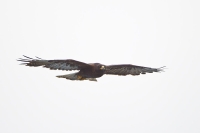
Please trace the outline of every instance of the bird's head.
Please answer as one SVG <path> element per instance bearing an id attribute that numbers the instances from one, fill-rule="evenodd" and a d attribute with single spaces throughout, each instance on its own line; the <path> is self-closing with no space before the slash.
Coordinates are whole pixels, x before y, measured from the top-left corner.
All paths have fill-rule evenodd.
<path id="1" fill-rule="evenodd" d="M 101 65 L 100 69 L 103 70 L 105 70 L 105 66 L 103 65 Z"/>
<path id="2" fill-rule="evenodd" d="M 99 70 L 104 71 L 106 68 L 106 66 L 98 63 L 95 63 L 96 68 L 95 66 L 96 70 Z"/>

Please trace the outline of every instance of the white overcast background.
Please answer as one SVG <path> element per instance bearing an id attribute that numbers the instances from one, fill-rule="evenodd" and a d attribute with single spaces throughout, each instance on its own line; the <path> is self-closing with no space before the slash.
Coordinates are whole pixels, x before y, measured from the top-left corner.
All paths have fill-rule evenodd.
<path id="1" fill-rule="evenodd" d="M 31 1 L 23 0 L 1 0 L 0 5 L 0 109 L 0 133 L 134 133 L 200 133 L 200 127 L 200 57 L 200 12 L 198 0 L 168 0 L 164 1 L 158 0 L 123 0 L 119 1 L 103 0 L 96 1 L 82 0 L 59 0 L 55 1 L 49 0 L 35 0 Z M 132 64 L 155 68 L 166 66 L 165 72 L 149 74 L 137 76 L 115 76 L 105 75 L 97 80 L 99 82 L 83 81 L 72 81 L 54 77 L 57 75 L 71 73 L 66 71 L 52 71 L 41 67 L 35 68 L 23 66 L 15 60 L 23 55 L 33 57 L 37 56 L 46 59 L 73 59 L 88 63 L 98 62 L 106 65 L 113 64 Z"/>

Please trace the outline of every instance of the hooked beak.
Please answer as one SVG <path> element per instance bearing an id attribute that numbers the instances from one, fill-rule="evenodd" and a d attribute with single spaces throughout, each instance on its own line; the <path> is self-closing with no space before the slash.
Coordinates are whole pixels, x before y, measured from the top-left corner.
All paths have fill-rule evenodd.
<path id="1" fill-rule="evenodd" d="M 101 68 L 101 70 L 105 69 L 105 66 L 101 66 L 100 70 Z"/>

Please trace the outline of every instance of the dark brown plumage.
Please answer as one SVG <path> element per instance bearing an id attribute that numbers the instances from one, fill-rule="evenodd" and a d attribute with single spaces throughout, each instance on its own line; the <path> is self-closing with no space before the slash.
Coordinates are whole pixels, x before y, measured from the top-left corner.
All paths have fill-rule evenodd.
<path id="1" fill-rule="evenodd" d="M 137 75 L 149 73 L 158 72 L 163 71 L 163 67 L 159 68 L 154 68 L 138 66 L 129 64 L 119 65 L 111 65 L 107 66 L 99 63 L 91 63 L 89 64 L 85 63 L 70 59 L 64 60 L 44 60 L 40 58 L 36 57 L 36 59 L 31 58 L 24 55 L 25 59 L 20 58 L 17 60 L 23 62 L 22 65 L 30 66 L 35 67 L 42 66 L 48 68 L 49 68 L 52 70 L 79 70 L 79 72 L 74 73 L 70 74 L 57 76 L 59 78 L 65 78 L 71 80 L 84 80 L 97 81 L 96 78 L 98 78 L 104 75 L 104 74 L 121 75 L 123 76 L 128 75 Z"/>

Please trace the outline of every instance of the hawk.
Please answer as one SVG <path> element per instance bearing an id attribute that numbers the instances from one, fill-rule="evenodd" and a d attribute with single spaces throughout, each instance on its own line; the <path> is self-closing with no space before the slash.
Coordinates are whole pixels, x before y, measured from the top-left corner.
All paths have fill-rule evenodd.
<path id="1" fill-rule="evenodd" d="M 33 67 L 44 66 L 42 67 L 48 68 L 52 70 L 64 70 L 68 71 L 75 70 L 79 70 L 78 72 L 65 75 L 60 75 L 55 77 L 62 78 L 64 78 L 70 80 L 82 80 L 97 81 L 97 79 L 95 79 L 101 77 L 105 74 L 118 75 L 124 76 L 129 75 L 137 75 L 149 73 L 158 72 L 164 71 L 163 70 L 164 67 L 156 68 L 154 68 L 139 66 L 129 64 L 109 65 L 105 65 L 98 63 L 86 63 L 70 59 L 62 60 L 45 60 L 38 57 L 35 59 L 25 56 L 24 55 L 25 58 L 24 59 L 20 58 L 16 61 L 21 61 L 22 63 L 22 65 Z"/>

